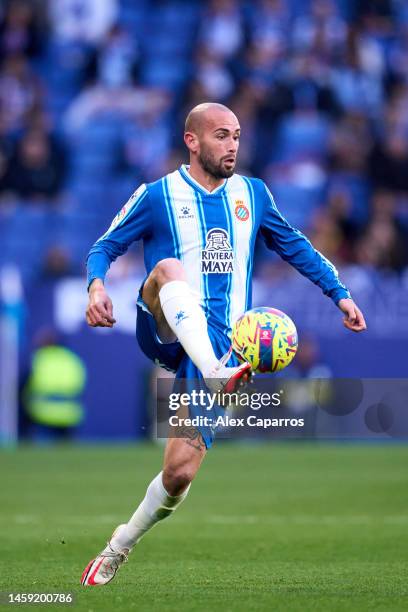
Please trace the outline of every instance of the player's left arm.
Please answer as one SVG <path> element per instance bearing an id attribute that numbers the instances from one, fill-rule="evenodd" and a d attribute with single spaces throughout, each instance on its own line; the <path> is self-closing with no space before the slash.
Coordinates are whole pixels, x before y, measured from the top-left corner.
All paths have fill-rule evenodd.
<path id="1" fill-rule="evenodd" d="M 354 302 L 351 298 L 344 298 L 339 300 L 337 304 L 338 308 L 346 315 L 343 319 L 344 326 L 348 329 L 355 332 L 359 332 L 365 330 L 367 327 L 364 316 L 362 312 Z"/>
<path id="2" fill-rule="evenodd" d="M 302 232 L 292 227 L 277 209 L 272 195 L 262 181 L 263 196 L 265 204 L 260 228 L 260 232 L 268 248 L 274 250 L 285 260 L 322 289 L 323 293 L 329 296 L 344 314 L 344 324 L 347 329 L 357 332 L 366 330 L 366 324 L 362 312 L 354 302 L 348 290 L 340 280 L 336 269 L 332 263 L 318 251 L 314 247 Z"/>

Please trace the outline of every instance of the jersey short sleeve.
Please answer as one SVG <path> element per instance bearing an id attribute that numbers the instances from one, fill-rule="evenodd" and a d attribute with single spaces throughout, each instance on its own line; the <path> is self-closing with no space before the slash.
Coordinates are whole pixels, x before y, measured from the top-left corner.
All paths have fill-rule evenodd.
<path id="1" fill-rule="evenodd" d="M 146 237 L 151 234 L 152 224 L 151 211 L 148 190 L 145 184 L 142 184 L 133 194 L 114 218 L 109 228 L 96 242 L 91 248 L 87 258 L 88 286 L 96 278 L 104 279 L 111 263 L 119 256 L 125 253 L 131 243 Z"/>
<path id="2" fill-rule="evenodd" d="M 274 250 L 286 261 L 296 268 L 299 272 L 321 288 L 324 294 L 328 295 L 336 304 L 343 298 L 350 298 L 350 293 L 340 281 L 335 266 L 325 257 L 313 247 L 311 243 L 302 232 L 292 227 L 282 215 L 277 208 L 272 195 L 266 185 L 261 180 L 264 202 L 263 216 L 260 227 L 260 233 L 269 249 Z"/>

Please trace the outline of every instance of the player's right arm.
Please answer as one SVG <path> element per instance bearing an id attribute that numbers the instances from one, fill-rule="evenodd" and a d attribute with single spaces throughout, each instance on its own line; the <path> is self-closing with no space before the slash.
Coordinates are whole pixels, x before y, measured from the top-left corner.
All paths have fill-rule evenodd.
<path id="1" fill-rule="evenodd" d="M 89 300 L 86 312 L 86 319 L 88 324 L 93 327 L 112 327 L 115 322 L 113 315 L 113 306 L 104 286 L 105 277 L 112 262 L 119 256 L 125 253 L 132 242 L 148 236 L 152 229 L 152 218 L 147 187 L 143 184 L 135 192 L 115 217 L 106 233 L 98 239 L 89 252 L 87 259 L 87 269 Z"/>
<path id="2" fill-rule="evenodd" d="M 89 288 L 89 300 L 86 312 L 86 319 L 89 326 L 96 327 L 112 327 L 116 321 L 113 317 L 113 305 L 111 300 L 105 289 L 102 279 L 95 278 Z"/>

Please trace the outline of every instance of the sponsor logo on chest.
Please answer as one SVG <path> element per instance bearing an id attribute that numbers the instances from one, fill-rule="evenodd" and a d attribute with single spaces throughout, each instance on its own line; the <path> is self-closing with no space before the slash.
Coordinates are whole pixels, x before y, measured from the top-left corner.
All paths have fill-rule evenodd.
<path id="1" fill-rule="evenodd" d="M 234 270 L 234 253 L 232 249 L 228 232 L 221 228 L 213 228 L 207 232 L 205 248 L 201 251 L 201 272 L 206 274 L 217 273 L 215 274 L 226 273 L 232 273 Z"/>

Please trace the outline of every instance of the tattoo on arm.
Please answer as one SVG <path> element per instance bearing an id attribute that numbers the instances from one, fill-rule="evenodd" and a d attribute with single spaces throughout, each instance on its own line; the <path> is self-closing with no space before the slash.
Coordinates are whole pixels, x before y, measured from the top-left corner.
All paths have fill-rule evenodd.
<path id="1" fill-rule="evenodd" d="M 185 438 L 185 443 L 199 451 L 203 450 L 206 448 L 203 440 L 202 435 L 196 428 L 184 426 L 178 428 L 178 437 Z"/>

